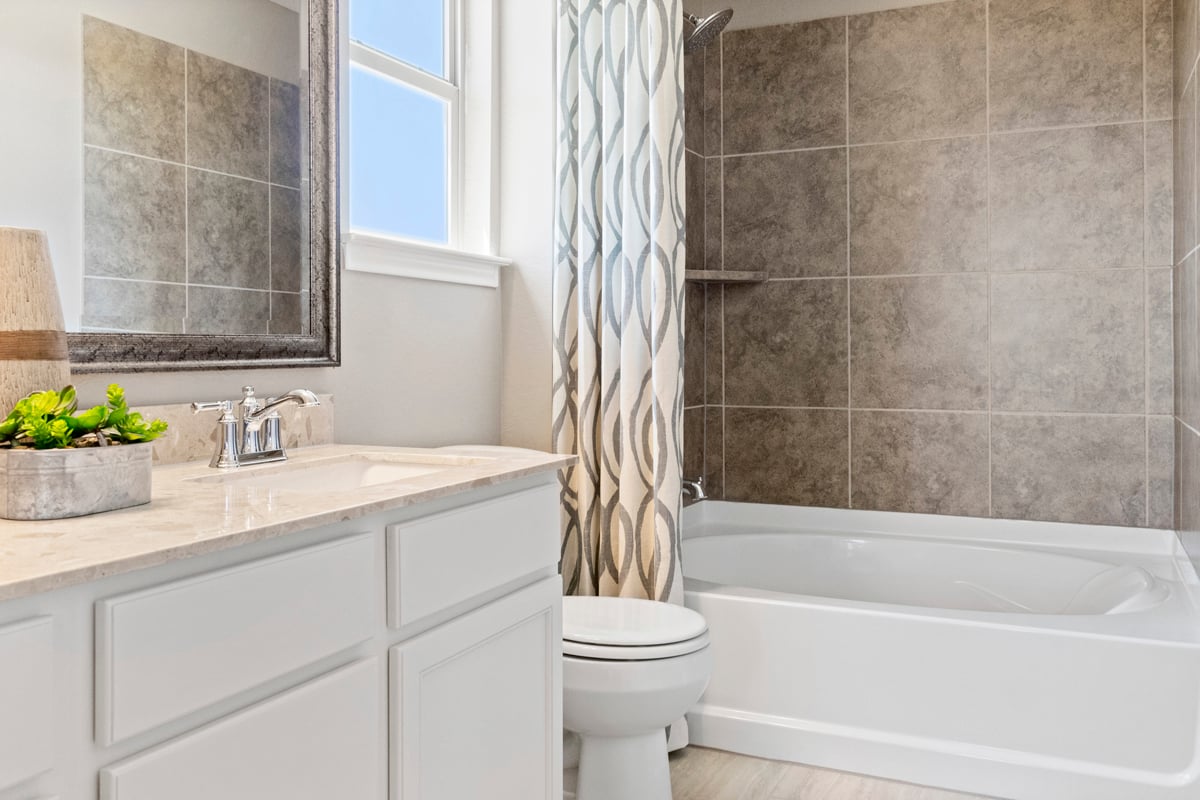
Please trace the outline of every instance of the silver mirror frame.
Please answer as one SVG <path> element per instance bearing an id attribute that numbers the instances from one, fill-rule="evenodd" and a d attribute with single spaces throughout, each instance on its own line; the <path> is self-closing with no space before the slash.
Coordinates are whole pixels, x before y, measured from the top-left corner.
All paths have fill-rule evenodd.
<path id="1" fill-rule="evenodd" d="M 340 284 L 341 245 L 339 201 L 339 57 L 338 0 L 308 0 L 309 106 L 310 323 L 307 335 L 214 335 L 69 333 L 68 337 L 72 373 L 171 371 L 240 368 L 328 367 L 340 365 Z"/>

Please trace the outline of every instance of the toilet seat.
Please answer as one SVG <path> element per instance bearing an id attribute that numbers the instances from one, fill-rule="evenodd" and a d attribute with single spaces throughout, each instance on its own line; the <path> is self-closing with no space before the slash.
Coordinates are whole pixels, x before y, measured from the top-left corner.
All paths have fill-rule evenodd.
<path id="1" fill-rule="evenodd" d="M 629 598 L 593 597 L 564 597 L 563 602 L 563 653 L 573 657 L 623 661 L 652 660 L 682 656 L 699 650 L 708 645 L 707 623 L 699 613 L 680 605 Z"/>
<path id="2" fill-rule="evenodd" d="M 709 646 L 709 635 L 705 633 L 690 640 L 662 645 L 599 645 L 572 641 L 564 638 L 563 643 L 563 655 L 576 658 L 615 661 L 647 661 L 678 657 L 690 654 Z"/>

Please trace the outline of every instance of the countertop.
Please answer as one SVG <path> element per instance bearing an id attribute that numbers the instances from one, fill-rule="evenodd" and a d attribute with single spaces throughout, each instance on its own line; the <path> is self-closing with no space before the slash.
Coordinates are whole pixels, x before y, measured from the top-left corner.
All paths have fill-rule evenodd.
<path id="1" fill-rule="evenodd" d="M 391 483 L 340 492 L 302 492 L 270 490 L 211 481 L 219 473 L 202 461 L 154 468 L 151 504 L 92 516 L 41 522 L 0 521 L 0 600 L 7 600 L 75 585 L 118 574 L 413 505 L 531 475 L 558 470 L 574 463 L 574 457 L 500 448 L 452 448 L 430 449 L 329 445 L 293 450 L 286 465 L 278 464 L 244 467 L 227 474 L 245 475 L 358 454 L 391 455 L 415 461 L 452 458 L 460 462 L 437 471 Z"/>

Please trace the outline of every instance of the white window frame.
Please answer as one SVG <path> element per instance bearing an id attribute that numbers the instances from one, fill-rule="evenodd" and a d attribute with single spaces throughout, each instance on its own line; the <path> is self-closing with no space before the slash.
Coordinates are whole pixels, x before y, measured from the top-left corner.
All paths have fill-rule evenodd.
<path id="1" fill-rule="evenodd" d="M 343 187 L 343 230 L 347 231 L 344 250 L 346 270 L 498 288 L 501 269 L 512 262 L 496 255 L 498 236 L 497 71 L 496 0 L 448 0 L 445 28 L 446 79 L 435 76 L 370 47 L 348 39 L 348 2 L 343 17 L 343 97 L 348 98 L 349 68 L 352 64 L 448 102 L 447 180 L 448 245 L 443 245 L 396 237 L 349 227 L 349 187 Z M 343 148 L 343 175 L 348 175 L 348 145 Z M 348 131 L 348 109 L 342 112 L 343 135 Z"/>

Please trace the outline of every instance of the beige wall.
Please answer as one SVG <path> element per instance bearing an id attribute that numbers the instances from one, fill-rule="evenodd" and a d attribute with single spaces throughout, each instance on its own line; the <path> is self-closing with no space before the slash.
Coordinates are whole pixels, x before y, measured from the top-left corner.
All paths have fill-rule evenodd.
<path id="1" fill-rule="evenodd" d="M 705 472 L 716 495 L 746 501 L 1162 527 L 1172 526 L 1171 160 L 1171 0 L 956 0 L 914 8 L 725 33 L 719 46 L 688 59 L 689 266 L 769 272 L 769 283 L 689 289 L 687 468 Z"/>

